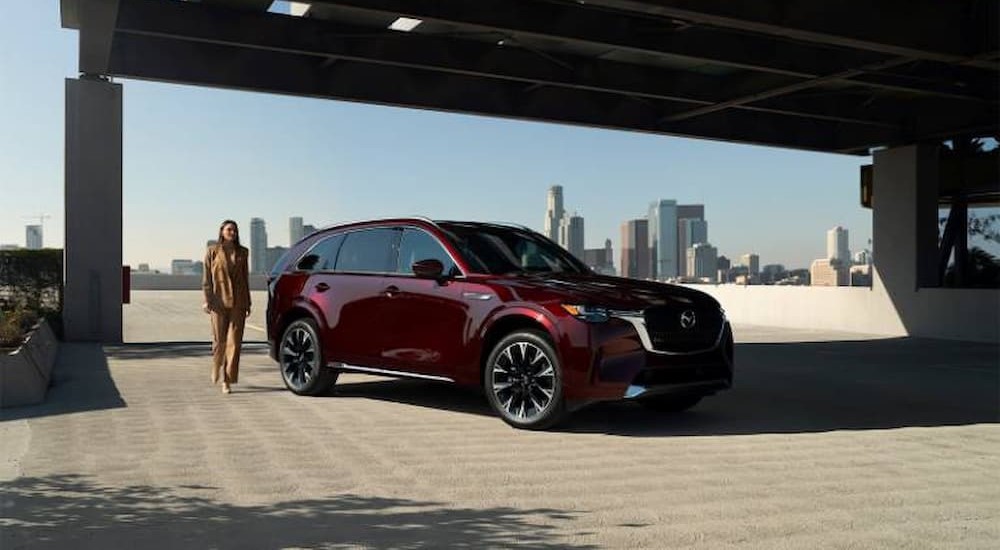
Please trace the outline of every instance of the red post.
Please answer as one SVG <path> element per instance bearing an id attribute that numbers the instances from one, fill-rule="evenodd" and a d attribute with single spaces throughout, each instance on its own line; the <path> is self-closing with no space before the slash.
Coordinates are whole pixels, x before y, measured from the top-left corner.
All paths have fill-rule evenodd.
<path id="1" fill-rule="evenodd" d="M 130 266 L 126 265 L 122 267 L 122 304 L 130 304 L 130 288 L 131 284 L 130 271 Z"/>

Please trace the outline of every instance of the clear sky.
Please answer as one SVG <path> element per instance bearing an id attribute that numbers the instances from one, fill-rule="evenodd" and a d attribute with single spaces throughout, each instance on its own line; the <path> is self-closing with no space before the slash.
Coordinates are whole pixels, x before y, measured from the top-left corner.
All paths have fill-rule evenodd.
<path id="1" fill-rule="evenodd" d="M 222 218 L 238 220 L 248 243 L 250 217 L 262 217 L 267 221 L 270 245 L 288 245 L 288 217 L 297 215 L 316 226 L 381 216 L 422 215 L 434 218 L 512 221 L 542 230 L 548 186 L 563 184 L 566 208 L 585 216 L 586 247 L 598 247 L 611 237 L 617 257 L 621 222 L 645 215 L 649 202 L 659 198 L 705 204 L 711 243 L 731 259 L 752 251 L 761 255 L 761 265 L 776 263 L 799 268 L 826 254 L 826 231 L 839 224 L 849 229 L 852 252 L 866 247 L 871 235 L 871 213 L 858 203 L 859 166 L 871 158 L 814 153 L 717 142 L 338 102 L 120 80 L 124 86 L 124 263 L 166 268 L 172 258 L 200 259 L 206 239 L 213 238 Z M 25 224 L 35 223 L 28 216 L 45 213 L 45 246 L 63 246 L 64 78 L 76 76 L 77 32 L 60 29 L 58 0 L 5 1 L 0 35 L 0 244 L 25 244 Z"/>

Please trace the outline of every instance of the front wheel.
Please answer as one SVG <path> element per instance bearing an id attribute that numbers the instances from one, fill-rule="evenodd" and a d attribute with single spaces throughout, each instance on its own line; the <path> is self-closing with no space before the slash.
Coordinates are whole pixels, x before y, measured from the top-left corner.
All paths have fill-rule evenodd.
<path id="1" fill-rule="evenodd" d="M 504 421 L 514 427 L 528 429 L 543 429 L 553 426 L 565 416 L 565 404 L 563 396 L 561 369 L 556 352 L 545 336 L 537 331 L 519 331 L 509 335 L 498 342 L 488 357 L 484 375 L 484 389 L 491 406 Z"/>
<path id="2" fill-rule="evenodd" d="M 282 378 L 287 388 L 297 395 L 317 395 L 323 393 L 335 383 L 339 373 L 325 366 L 319 332 L 315 323 L 310 319 L 298 319 L 290 324 L 285 330 L 281 340 L 278 357 Z"/>

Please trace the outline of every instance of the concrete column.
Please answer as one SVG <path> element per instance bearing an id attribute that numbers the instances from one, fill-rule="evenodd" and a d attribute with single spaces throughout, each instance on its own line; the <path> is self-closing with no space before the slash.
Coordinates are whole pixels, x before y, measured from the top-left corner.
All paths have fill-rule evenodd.
<path id="1" fill-rule="evenodd" d="M 940 174 L 938 147 L 930 145 L 913 145 L 875 152 L 874 156 L 873 195 L 873 244 L 874 268 L 877 274 L 875 284 L 880 284 L 892 295 L 912 293 L 923 287 L 934 287 L 939 285 L 937 278 L 938 244 L 938 190 Z"/>
<path id="2" fill-rule="evenodd" d="M 82 77 L 78 79 L 66 79 L 65 212 L 64 299 L 63 319 L 66 340 L 117 343 L 122 341 L 122 282 L 121 278 L 122 250 L 122 86 L 94 77 Z"/>

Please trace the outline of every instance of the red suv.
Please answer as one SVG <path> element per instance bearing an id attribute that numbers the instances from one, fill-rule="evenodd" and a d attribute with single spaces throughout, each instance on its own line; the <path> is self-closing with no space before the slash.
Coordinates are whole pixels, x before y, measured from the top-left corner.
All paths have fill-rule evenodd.
<path id="1" fill-rule="evenodd" d="M 483 387 L 492 409 L 509 424 L 522 428 L 551 427 L 569 411 L 597 401 L 631 399 L 660 411 L 692 408 L 703 397 L 732 386 L 734 337 L 720 305 L 708 295 L 684 287 L 598 275 L 558 245 L 529 229 L 505 224 L 437 221 L 416 218 L 373 221 L 327 228 L 300 240 L 276 265 L 270 276 L 267 320 L 270 349 L 288 389 L 299 395 L 318 395 L 334 384 L 341 371 L 436 380 Z"/>

